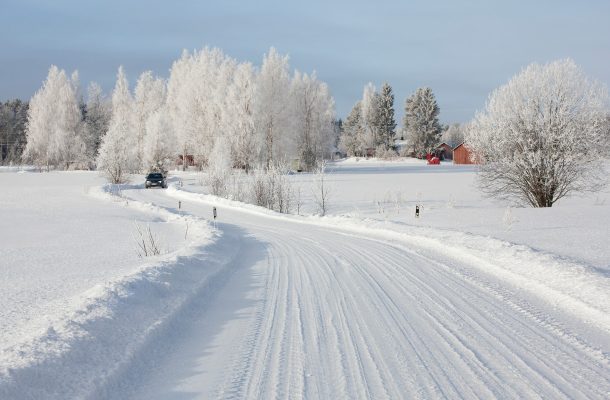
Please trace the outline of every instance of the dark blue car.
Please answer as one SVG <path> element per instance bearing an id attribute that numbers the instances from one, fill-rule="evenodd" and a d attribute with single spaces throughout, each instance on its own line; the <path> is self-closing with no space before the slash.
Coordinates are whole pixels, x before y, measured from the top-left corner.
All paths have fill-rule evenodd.
<path id="1" fill-rule="evenodd" d="M 146 177 L 145 186 L 147 189 L 151 187 L 155 186 L 163 188 L 167 188 L 167 186 L 165 178 L 163 174 L 158 172 L 153 172 L 155 173 L 149 173 Z"/>

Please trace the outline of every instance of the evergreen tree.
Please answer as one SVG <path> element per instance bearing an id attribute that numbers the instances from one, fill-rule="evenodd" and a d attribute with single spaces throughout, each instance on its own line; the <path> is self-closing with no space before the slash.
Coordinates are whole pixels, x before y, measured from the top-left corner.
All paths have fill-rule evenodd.
<path id="1" fill-rule="evenodd" d="M 361 101 L 358 101 L 354 106 L 343 124 L 343 132 L 340 139 L 340 149 L 345 152 L 349 156 L 363 156 L 365 147 L 364 136 L 364 132 Z"/>
<path id="2" fill-rule="evenodd" d="M 386 150 L 390 148 L 395 134 L 396 124 L 394 114 L 394 95 L 391 86 L 385 82 L 381 89 L 379 100 L 379 120 L 380 144 L 384 146 Z"/>
<path id="3" fill-rule="evenodd" d="M 18 99 L 0 103 L 0 164 L 6 164 L 20 162 L 26 143 L 26 133 L 27 116 L 29 104 Z"/>
<path id="4" fill-rule="evenodd" d="M 101 87 L 96 82 L 91 82 L 88 88 L 88 99 L 86 107 L 85 120 L 84 138 L 86 149 L 87 158 L 92 161 L 96 159 L 103 135 L 106 133 L 111 115 L 111 110 L 109 102 L 104 98 Z"/>
<path id="5" fill-rule="evenodd" d="M 439 140 L 441 132 L 441 126 L 438 118 L 440 110 L 431 89 L 427 88 L 420 88 L 410 97 L 406 100 L 405 107 L 405 115 L 403 121 L 404 128 L 408 142 L 413 149 L 416 155 L 422 156 L 433 151 Z"/>

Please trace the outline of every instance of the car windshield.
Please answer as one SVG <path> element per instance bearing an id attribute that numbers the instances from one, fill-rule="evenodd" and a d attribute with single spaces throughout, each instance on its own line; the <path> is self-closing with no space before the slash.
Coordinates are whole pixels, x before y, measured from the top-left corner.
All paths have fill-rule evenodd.
<path id="1" fill-rule="evenodd" d="M 162 174 L 160 173 L 150 173 L 152 174 L 148 174 L 147 179 L 160 179 L 162 178 Z"/>

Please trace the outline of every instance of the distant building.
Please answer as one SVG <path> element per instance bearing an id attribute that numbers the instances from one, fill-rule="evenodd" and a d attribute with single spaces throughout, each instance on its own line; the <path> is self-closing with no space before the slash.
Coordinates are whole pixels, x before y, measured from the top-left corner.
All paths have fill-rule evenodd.
<path id="1" fill-rule="evenodd" d="M 196 165 L 195 164 L 194 161 L 194 156 L 192 155 L 187 155 L 186 158 L 187 161 L 186 164 L 187 167 Z M 176 161 L 176 165 L 182 166 L 183 164 L 183 155 L 179 155 Z"/>
<path id="2" fill-rule="evenodd" d="M 478 164 L 471 160 L 471 153 L 467 146 L 463 143 L 462 143 L 453 149 L 453 164 Z"/>
<path id="3" fill-rule="evenodd" d="M 445 143 L 441 143 L 436 149 L 436 156 L 441 160 L 452 160 L 453 158 L 453 148 L 447 144 Z"/>

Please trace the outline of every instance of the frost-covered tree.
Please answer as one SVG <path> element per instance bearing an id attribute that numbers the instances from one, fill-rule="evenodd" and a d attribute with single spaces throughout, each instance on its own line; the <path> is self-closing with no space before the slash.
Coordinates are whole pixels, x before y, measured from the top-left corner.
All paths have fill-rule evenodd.
<path id="1" fill-rule="evenodd" d="M 460 144 L 464 142 L 464 135 L 465 127 L 458 123 L 454 123 L 448 127 L 442 134 L 441 140 L 445 143 L 454 148 Z"/>
<path id="2" fill-rule="evenodd" d="M 390 148 L 396 133 L 396 127 L 394 107 L 394 95 L 391 87 L 388 83 L 384 83 L 381 89 L 379 100 L 379 134 L 380 136 L 378 144 L 382 145 L 386 150 Z"/>
<path id="3" fill-rule="evenodd" d="M 103 94 L 101 87 L 96 82 L 91 82 L 88 87 L 88 95 L 84 125 L 84 131 L 83 138 L 86 148 L 86 155 L 88 160 L 95 161 L 103 135 L 106 133 L 111 114 L 111 109 L 110 104 Z"/>
<path id="4" fill-rule="evenodd" d="M 604 181 L 600 148 L 608 139 L 605 124 L 608 97 L 604 87 L 587 79 L 581 69 L 570 59 L 553 62 L 545 65 L 531 64 L 505 84 L 491 94 L 484 111 L 477 114 L 466 134 L 466 142 L 477 160 L 481 162 L 480 181 L 483 190 L 491 196 L 515 199 L 536 207 L 551 207 L 555 202 L 571 193 L 599 189 Z"/>
<path id="5" fill-rule="evenodd" d="M 184 52 L 180 60 L 176 61 L 172 67 L 168 84 L 168 91 L 167 100 L 168 110 L 184 159 L 188 155 L 193 155 L 197 164 L 201 167 L 205 166 L 213 149 L 216 138 L 227 134 L 227 120 L 231 119 L 227 112 L 227 94 L 236 66 L 236 61 L 224 55 L 221 50 L 205 48 L 192 54 Z"/>
<path id="6" fill-rule="evenodd" d="M 403 120 L 404 129 L 406 134 L 406 138 L 412 148 L 417 155 L 421 155 L 432 152 L 440 140 L 441 128 L 438 117 L 440 111 L 433 93 L 431 89 L 427 88 L 420 88 L 410 97 L 406 100 L 405 107 L 405 114 Z"/>
<path id="7" fill-rule="evenodd" d="M 176 152 L 176 142 L 171 122 L 167 114 L 163 109 L 159 109 L 152 114 L 148 119 L 146 125 L 146 134 L 144 138 L 143 149 L 143 162 L 142 167 L 147 171 L 167 171 L 171 166 L 174 161 Z"/>
<path id="8" fill-rule="evenodd" d="M 32 162 L 40 167 L 45 166 L 48 170 L 51 166 L 67 168 L 72 164 L 81 161 L 84 153 L 84 145 L 81 135 L 82 126 L 81 121 L 82 117 L 77 98 L 77 75 L 73 75 L 75 79 L 69 79 L 64 71 L 52 65 L 42 88 L 31 98 L 26 131 L 27 143 L 23 156 L 26 161 Z"/>
<path id="9" fill-rule="evenodd" d="M 134 110 L 133 99 L 129 90 L 128 83 L 122 65 L 118 71 L 116 82 L 112 97 L 112 115 L 109 124 L 108 132 L 103 137 L 97 160 L 97 166 L 98 170 L 103 171 L 111 183 L 121 183 L 125 182 L 128 174 L 138 168 L 136 154 L 137 142 L 135 133 Z"/>
<path id="10" fill-rule="evenodd" d="M 296 71 L 291 86 L 292 111 L 291 116 L 293 123 L 294 138 L 296 154 L 306 169 L 311 170 L 329 153 L 334 141 L 334 129 L 333 125 L 334 117 L 334 101 L 330 95 L 326 84 L 319 81 L 314 73 L 310 75 Z"/>
<path id="11" fill-rule="evenodd" d="M 206 183 L 212 195 L 221 196 L 225 196 L 227 191 L 227 187 L 232 170 L 232 163 L 230 150 L 231 148 L 228 138 L 224 137 L 219 137 L 215 142 L 214 148 L 210 155 L 206 179 Z"/>
<path id="12" fill-rule="evenodd" d="M 195 116 L 197 108 L 195 98 L 193 85 L 191 83 L 193 72 L 192 57 L 185 49 L 180 59 L 175 61 L 171 68 L 167 88 L 166 110 L 172 124 L 172 129 L 175 133 L 177 144 L 178 152 L 183 158 L 182 166 L 185 171 L 187 167 L 186 159 L 188 155 L 192 155 L 194 148 L 193 144 L 194 138 L 197 132 L 197 122 Z"/>
<path id="13" fill-rule="evenodd" d="M 279 160 L 281 156 L 286 154 L 286 147 L 289 142 L 285 135 L 289 128 L 289 108 L 288 95 L 290 87 L 288 56 L 282 56 L 278 54 L 274 47 L 264 57 L 258 80 L 255 105 L 256 127 L 258 136 L 263 144 L 262 149 L 262 158 L 266 166 L 270 167 L 274 160 Z"/>
<path id="14" fill-rule="evenodd" d="M 138 169 L 145 169 L 149 166 L 144 163 L 144 146 L 145 138 L 147 134 L 146 129 L 148 120 L 152 114 L 159 110 L 165 101 L 166 89 L 165 82 L 160 78 L 155 78 L 151 71 L 146 71 L 139 76 L 134 92 L 134 119 L 136 139 L 136 164 Z"/>
<path id="15" fill-rule="evenodd" d="M 364 89 L 361 105 L 362 125 L 364 129 L 365 137 L 365 147 L 376 148 L 381 143 L 380 136 L 381 138 L 380 125 L 380 96 L 375 87 L 372 83 L 368 83 Z"/>
<path id="16" fill-rule="evenodd" d="M 231 140 L 233 165 L 238 168 L 243 168 L 247 172 L 251 170 L 257 161 L 257 155 L 260 150 L 261 143 L 257 140 L 255 128 L 254 109 L 254 104 L 256 89 L 256 76 L 254 68 L 251 63 L 243 63 L 236 67 L 235 73 L 227 94 L 228 102 L 228 112 L 229 116 L 226 120 L 231 129 Z"/>
<path id="17" fill-rule="evenodd" d="M 362 112 L 361 101 L 358 101 L 354 106 L 343 124 L 343 132 L 340 139 L 340 149 L 345 152 L 349 156 L 364 156 L 365 154 L 364 128 L 362 125 Z"/>

